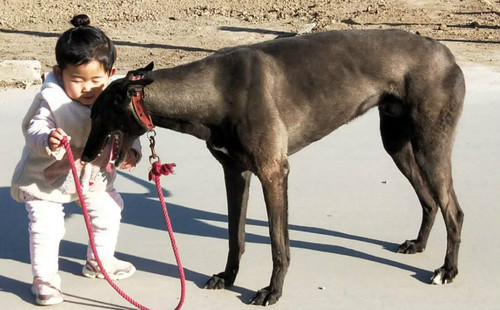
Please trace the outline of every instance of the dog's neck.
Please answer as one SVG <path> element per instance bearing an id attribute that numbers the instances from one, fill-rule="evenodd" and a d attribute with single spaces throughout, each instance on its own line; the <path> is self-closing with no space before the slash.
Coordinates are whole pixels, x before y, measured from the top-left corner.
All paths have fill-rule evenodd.
<path id="1" fill-rule="evenodd" d="M 145 87 L 144 93 L 145 93 L 144 103 L 152 118 L 154 124 L 158 126 L 193 135 L 201 139 L 206 140 L 210 139 L 211 128 L 218 126 L 222 122 L 223 116 L 223 98 L 217 90 L 215 86 L 215 75 L 207 74 L 207 68 L 200 68 L 201 63 L 195 63 L 168 69 L 157 70 L 147 74 L 154 79 L 153 83 Z"/>

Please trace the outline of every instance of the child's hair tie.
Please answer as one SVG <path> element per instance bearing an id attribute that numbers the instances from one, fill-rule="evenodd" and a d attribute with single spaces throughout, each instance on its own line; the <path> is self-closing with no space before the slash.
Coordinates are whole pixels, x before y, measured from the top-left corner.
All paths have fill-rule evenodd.
<path id="1" fill-rule="evenodd" d="M 79 15 L 75 15 L 71 21 L 71 23 L 74 27 L 89 26 L 90 24 L 90 18 L 85 14 L 81 14 Z"/>

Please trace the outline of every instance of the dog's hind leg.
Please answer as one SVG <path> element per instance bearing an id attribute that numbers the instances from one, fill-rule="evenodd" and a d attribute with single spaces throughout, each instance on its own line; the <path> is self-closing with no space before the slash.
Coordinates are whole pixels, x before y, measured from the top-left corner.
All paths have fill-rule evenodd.
<path id="1" fill-rule="evenodd" d="M 457 123 L 461 113 L 465 91 L 463 75 L 458 66 L 453 65 L 445 72 L 423 75 L 419 78 L 413 77 L 416 82 L 411 85 L 416 89 L 409 88 L 408 111 L 402 117 L 407 114 L 409 133 L 413 156 L 406 160 L 414 170 L 419 172 L 418 182 L 414 186 L 424 206 L 424 219 L 421 232 L 424 238 L 431 226 L 426 227 L 426 209 L 430 210 L 427 216 L 427 224 L 432 224 L 435 208 L 434 204 L 442 211 L 447 232 L 447 247 L 444 265 L 435 271 L 432 280 L 433 284 L 443 284 L 452 282 L 458 272 L 458 255 L 461 238 L 461 232 L 464 215 L 460 207 L 453 187 L 451 161 L 451 157 Z M 419 188 L 420 184 L 425 184 L 425 191 Z M 406 154 L 410 154 L 408 144 Z"/>
<path id="2" fill-rule="evenodd" d="M 432 281 L 435 284 L 443 284 L 451 282 L 458 273 L 458 255 L 461 238 L 461 232 L 464 215 L 457 200 L 453 186 L 451 166 L 451 147 L 453 143 L 453 132 L 446 132 L 439 126 L 435 126 L 435 130 L 427 131 L 423 134 L 418 130 L 416 130 L 416 138 L 412 139 L 412 144 L 414 151 L 416 161 L 429 188 L 433 197 L 440 209 L 444 218 L 447 232 L 447 247 L 444 265 L 435 271 Z M 430 124 L 425 125 L 428 129 Z"/>
<path id="3" fill-rule="evenodd" d="M 221 161 L 223 166 L 225 179 L 227 199 L 228 215 L 229 251 L 226 266 L 224 271 L 218 274 L 213 275 L 206 284 L 204 288 L 211 289 L 222 289 L 233 285 L 238 272 L 241 257 L 245 250 L 245 224 L 247 205 L 248 201 L 249 187 L 252 173 L 249 171 L 244 171 L 230 163 Z"/>
<path id="4" fill-rule="evenodd" d="M 423 214 L 420 229 L 417 238 L 412 240 L 407 240 L 399 246 L 398 251 L 400 253 L 411 254 L 421 252 L 425 249 L 430 232 L 433 225 L 438 208 L 416 162 L 411 143 L 411 122 L 407 113 L 399 113 L 399 115 L 391 115 L 387 114 L 386 109 L 391 109 L 400 110 L 396 106 L 401 105 L 401 102 L 383 102 L 379 109 L 380 113 L 380 127 L 383 144 L 385 149 L 390 155 L 399 169 L 412 185 L 415 191 L 423 209 Z M 394 105 L 392 108 L 387 105 Z"/>
<path id="5" fill-rule="evenodd" d="M 412 111 L 412 145 L 416 161 L 435 201 L 442 213 L 447 231 L 447 247 L 444 265 L 435 271 L 432 280 L 432 284 L 443 284 L 452 282 L 458 272 L 458 255 L 461 238 L 461 232 L 464 216 L 459 204 L 453 187 L 451 157 L 457 123 L 461 114 L 465 92 L 465 84 L 462 72 L 458 66 L 453 65 L 441 79 L 434 82 L 417 102 Z"/>

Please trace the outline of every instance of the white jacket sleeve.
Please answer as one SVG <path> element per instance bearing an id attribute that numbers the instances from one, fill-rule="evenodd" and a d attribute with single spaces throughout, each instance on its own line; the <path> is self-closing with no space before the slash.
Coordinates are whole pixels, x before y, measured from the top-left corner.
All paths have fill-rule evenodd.
<path id="1" fill-rule="evenodd" d="M 55 151 L 53 153 L 48 146 L 48 140 L 51 132 L 56 129 L 56 126 L 53 114 L 49 106 L 46 101 L 43 101 L 35 114 L 29 123 L 26 134 L 26 142 L 32 149 L 40 154 L 46 154 L 53 157 L 58 160 L 62 159 L 65 153 L 65 150 L 62 146 Z"/>

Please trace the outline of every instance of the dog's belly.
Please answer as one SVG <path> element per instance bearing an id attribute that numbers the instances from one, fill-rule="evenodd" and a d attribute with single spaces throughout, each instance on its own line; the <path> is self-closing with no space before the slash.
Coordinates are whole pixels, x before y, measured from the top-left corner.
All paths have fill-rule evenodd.
<path id="1" fill-rule="evenodd" d="M 283 118 L 288 132 L 288 154 L 292 154 L 300 150 L 310 144 L 326 136 L 337 129 L 380 103 L 382 95 L 378 94 L 359 94 L 351 100 L 339 101 L 334 100 L 319 104 L 308 104 L 309 108 L 305 109 L 300 112 L 296 112 Z M 319 106 L 319 108 L 311 108 L 311 107 Z"/>

